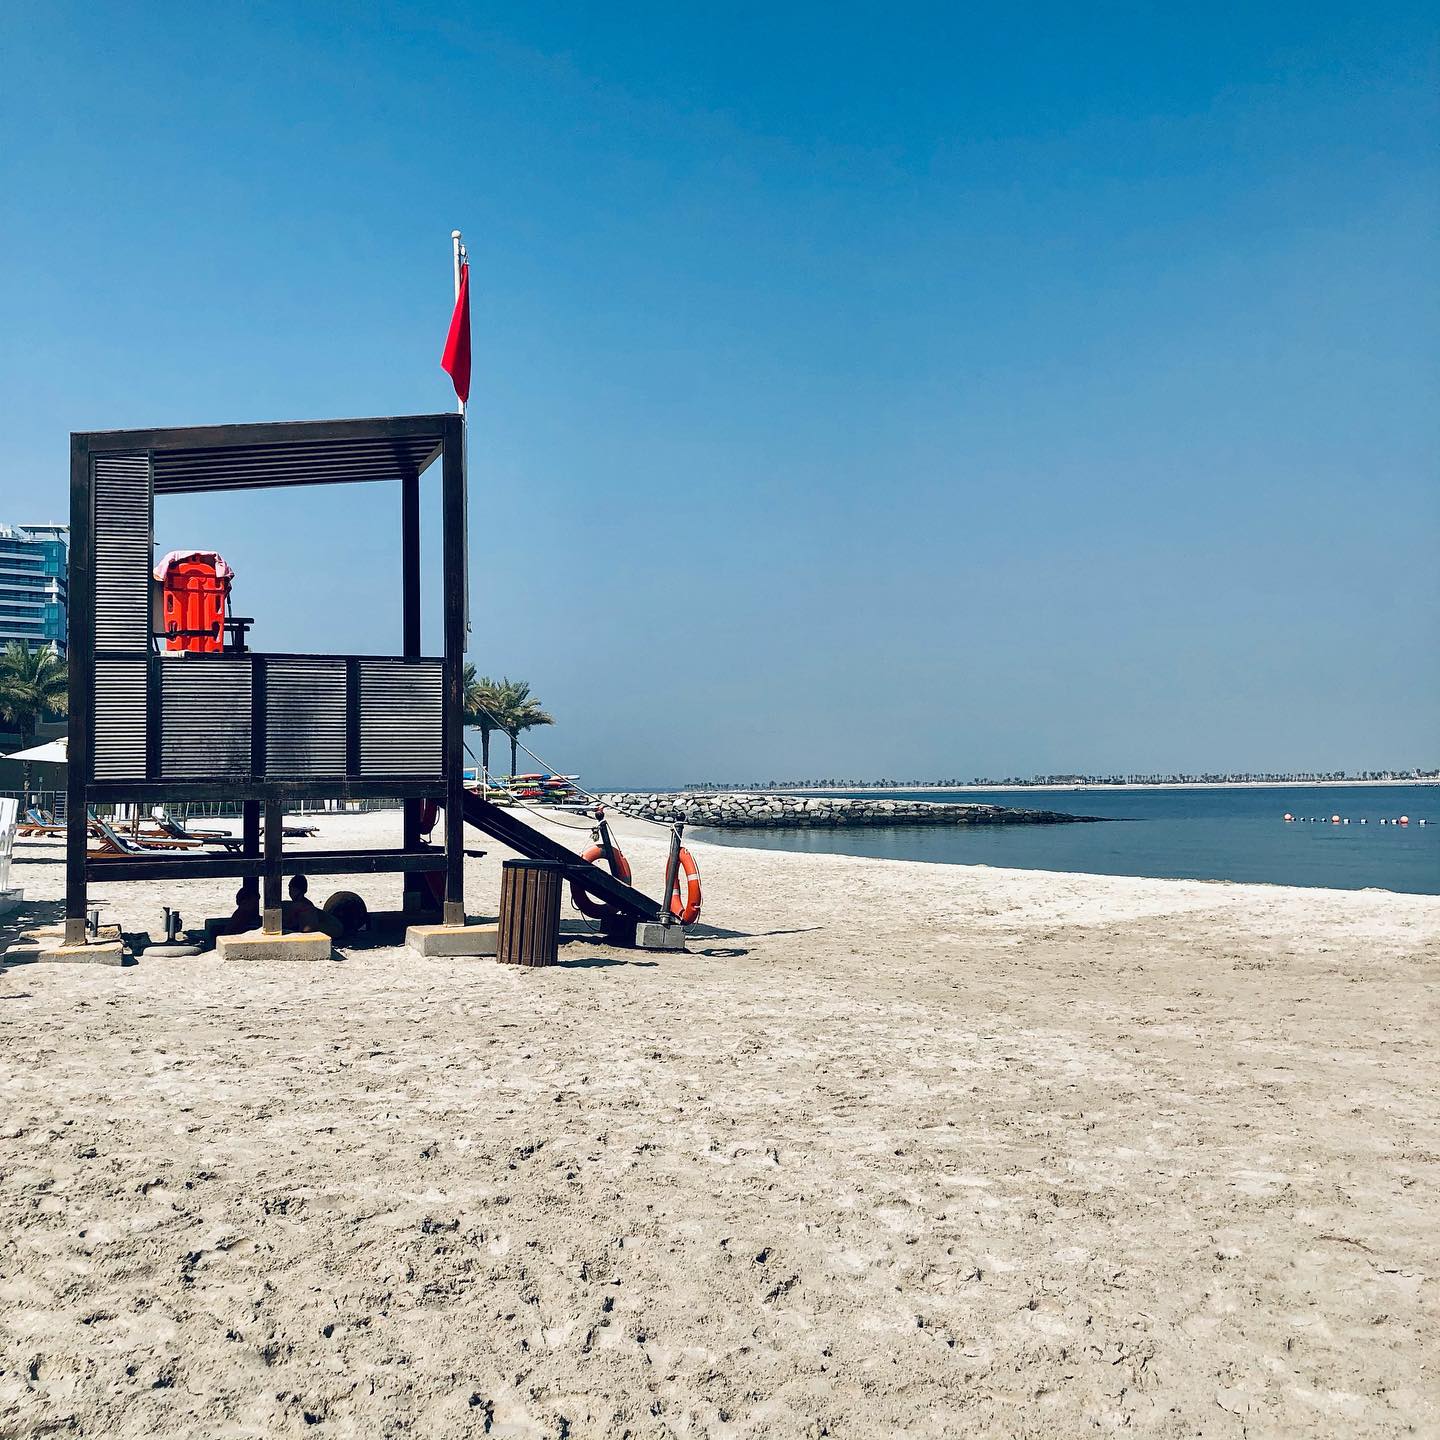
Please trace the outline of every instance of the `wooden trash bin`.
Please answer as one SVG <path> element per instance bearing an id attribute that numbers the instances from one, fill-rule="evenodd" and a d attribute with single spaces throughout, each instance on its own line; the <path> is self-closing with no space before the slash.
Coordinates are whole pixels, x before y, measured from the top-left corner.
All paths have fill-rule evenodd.
<path id="1" fill-rule="evenodd" d="M 497 943 L 497 962 L 527 966 L 549 966 L 557 963 L 562 885 L 568 867 L 562 862 L 521 859 L 503 862 Z"/>

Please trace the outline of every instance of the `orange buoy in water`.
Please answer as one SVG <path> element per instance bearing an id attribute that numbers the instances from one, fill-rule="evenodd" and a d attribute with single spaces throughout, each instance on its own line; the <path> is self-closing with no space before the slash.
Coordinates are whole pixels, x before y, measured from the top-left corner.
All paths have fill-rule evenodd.
<path id="1" fill-rule="evenodd" d="M 1399 824 L 1406 827 L 1410 823 L 1408 815 L 1402 815 L 1399 820 Z"/>
<path id="2" fill-rule="evenodd" d="M 1293 823 L 1294 819 L 1293 814 L 1286 812 L 1283 818 L 1286 823 Z"/>
<path id="3" fill-rule="evenodd" d="M 1338 814 L 1336 815 L 1332 815 L 1331 820 L 1331 824 L 1337 824 L 1341 823 L 1341 818 Z"/>

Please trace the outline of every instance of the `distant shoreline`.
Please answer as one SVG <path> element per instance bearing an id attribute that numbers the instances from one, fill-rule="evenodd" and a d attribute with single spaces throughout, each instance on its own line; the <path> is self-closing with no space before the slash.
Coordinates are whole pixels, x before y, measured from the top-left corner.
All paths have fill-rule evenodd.
<path id="1" fill-rule="evenodd" d="M 920 793 L 928 791 L 963 793 L 1036 791 L 1041 792 L 1089 792 L 1155 790 L 1170 790 L 1381 788 L 1422 786 L 1440 787 L 1440 778 L 1396 779 L 1345 780 L 1121 783 L 1084 782 L 1062 784 L 901 784 L 892 786 L 866 785 L 831 787 L 792 786 L 716 789 L 698 786 L 656 793 L 675 793 L 841 795 L 860 793 Z"/>

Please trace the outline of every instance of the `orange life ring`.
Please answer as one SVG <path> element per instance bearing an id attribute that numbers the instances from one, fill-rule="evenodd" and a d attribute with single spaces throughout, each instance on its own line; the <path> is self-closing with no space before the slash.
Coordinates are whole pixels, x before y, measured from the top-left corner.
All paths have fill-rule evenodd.
<path id="1" fill-rule="evenodd" d="M 623 913 L 618 907 L 592 897 L 584 890 L 582 881 L 571 879 L 571 899 L 576 909 L 590 918 L 603 921 L 623 919 Z M 612 845 L 610 850 L 612 874 L 619 880 L 628 884 L 631 880 L 632 872 L 627 860 L 618 848 Z M 604 856 L 603 846 L 593 845 L 583 852 L 580 858 L 584 861 L 594 863 Z"/>
<path id="2" fill-rule="evenodd" d="M 677 916 L 682 924 L 692 924 L 700 915 L 702 898 L 700 877 L 697 864 L 688 849 L 681 847 L 678 853 L 679 866 L 677 870 L 673 892 L 669 901 L 670 914 Z"/>

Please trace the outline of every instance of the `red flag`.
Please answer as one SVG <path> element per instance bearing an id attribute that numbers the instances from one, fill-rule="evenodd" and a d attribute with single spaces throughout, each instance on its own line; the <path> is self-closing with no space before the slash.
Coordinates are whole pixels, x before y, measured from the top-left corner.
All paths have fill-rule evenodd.
<path id="1" fill-rule="evenodd" d="M 468 402 L 471 374 L 471 343 L 467 261 L 461 264 L 459 288 L 440 367 L 450 375 L 458 398 L 463 403 Z"/>

